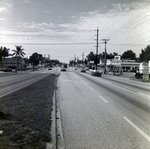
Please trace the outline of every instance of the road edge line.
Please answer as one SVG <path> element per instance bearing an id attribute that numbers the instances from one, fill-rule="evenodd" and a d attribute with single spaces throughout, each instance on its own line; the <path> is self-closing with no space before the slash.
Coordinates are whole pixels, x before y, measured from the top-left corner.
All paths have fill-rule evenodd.
<path id="1" fill-rule="evenodd" d="M 146 134 L 139 128 L 127 118 L 126 117 L 122 117 L 135 129 L 146 139 L 150 142 L 150 137 Z"/>

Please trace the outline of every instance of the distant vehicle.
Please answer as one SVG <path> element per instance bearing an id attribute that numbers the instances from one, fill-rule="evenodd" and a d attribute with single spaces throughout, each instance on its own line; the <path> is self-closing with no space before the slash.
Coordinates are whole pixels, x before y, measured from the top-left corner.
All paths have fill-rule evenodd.
<path id="1" fill-rule="evenodd" d="M 65 65 L 62 67 L 67 68 L 67 64 L 63 64 Z"/>
<path id="2" fill-rule="evenodd" d="M 61 70 L 62 71 L 66 71 L 66 68 L 62 67 Z"/>
<path id="3" fill-rule="evenodd" d="M 81 72 L 84 72 L 85 74 L 86 70 L 85 68 L 81 68 Z"/>
<path id="4" fill-rule="evenodd" d="M 135 74 L 134 75 L 136 79 L 142 79 L 144 74 L 149 74 L 149 78 L 150 76 L 150 68 L 148 67 L 148 63 L 147 62 L 144 62 L 140 63 L 139 67 L 135 70 Z"/>
<path id="5" fill-rule="evenodd" d="M 101 70 L 93 70 L 92 72 L 91 70 L 91 75 L 94 76 L 100 76 L 101 78 L 102 72 Z"/>
<path id="6" fill-rule="evenodd" d="M 2 71 L 7 72 L 12 72 L 12 69 L 10 68 L 3 68 Z"/>
<path id="7" fill-rule="evenodd" d="M 78 70 L 76 67 L 75 70 Z"/>
<path id="8" fill-rule="evenodd" d="M 52 67 L 49 67 L 48 70 L 52 70 Z"/>

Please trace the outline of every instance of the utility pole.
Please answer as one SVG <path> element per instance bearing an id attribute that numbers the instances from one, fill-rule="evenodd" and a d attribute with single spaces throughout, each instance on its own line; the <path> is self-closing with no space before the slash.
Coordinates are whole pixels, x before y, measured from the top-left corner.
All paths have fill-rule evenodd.
<path id="1" fill-rule="evenodd" d="M 97 62 L 98 50 L 98 39 L 99 31 L 98 26 L 96 31 L 97 33 L 96 37 L 97 35 L 96 44 L 96 71 L 97 69 Z"/>
<path id="2" fill-rule="evenodd" d="M 84 51 L 82 54 L 82 66 L 83 68 L 84 60 Z"/>
<path id="3" fill-rule="evenodd" d="M 106 74 L 106 47 L 107 41 L 111 40 L 109 39 L 102 39 L 100 40 L 104 41 L 105 45 L 105 54 L 104 67 L 104 74 Z"/>
<path id="4" fill-rule="evenodd" d="M 76 58 L 76 54 L 74 54 L 74 68 L 75 66 Z"/>

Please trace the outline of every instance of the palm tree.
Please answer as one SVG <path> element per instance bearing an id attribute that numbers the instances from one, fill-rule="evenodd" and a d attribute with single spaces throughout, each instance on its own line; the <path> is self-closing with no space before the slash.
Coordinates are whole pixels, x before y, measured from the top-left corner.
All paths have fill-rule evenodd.
<path id="1" fill-rule="evenodd" d="M 24 57 L 24 55 L 26 55 L 23 51 L 25 50 L 21 47 L 23 46 L 15 46 L 16 48 L 16 50 L 11 50 L 15 53 L 11 54 L 16 56 L 15 57 L 17 58 L 17 70 L 19 70 L 19 59 L 20 57 Z"/>

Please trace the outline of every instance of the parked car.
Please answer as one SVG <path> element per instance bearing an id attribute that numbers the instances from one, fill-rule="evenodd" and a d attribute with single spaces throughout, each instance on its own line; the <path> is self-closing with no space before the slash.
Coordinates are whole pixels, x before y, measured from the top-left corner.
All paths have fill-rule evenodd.
<path id="1" fill-rule="evenodd" d="M 12 69 L 10 68 L 3 68 L 2 71 L 7 72 L 12 72 Z"/>
<path id="2" fill-rule="evenodd" d="M 81 68 L 81 72 L 84 72 L 85 74 L 86 70 L 85 68 Z"/>
<path id="3" fill-rule="evenodd" d="M 101 78 L 102 72 L 101 70 L 93 70 L 92 72 L 91 70 L 91 75 L 94 76 L 100 76 Z"/>

